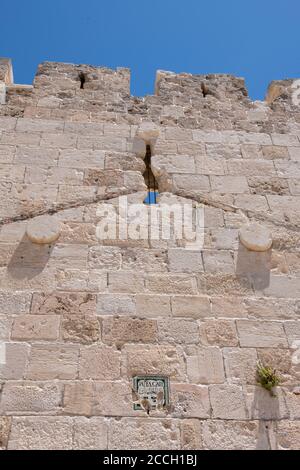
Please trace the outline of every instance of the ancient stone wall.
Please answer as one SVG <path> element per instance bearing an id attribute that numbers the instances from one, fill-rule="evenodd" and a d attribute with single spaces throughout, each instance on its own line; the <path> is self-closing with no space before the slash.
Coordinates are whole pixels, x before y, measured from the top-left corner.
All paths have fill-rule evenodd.
<path id="1" fill-rule="evenodd" d="M 300 116 L 296 80 L 273 81 L 264 102 L 250 102 L 242 79 L 226 75 L 191 75 L 158 71 L 154 96 L 139 98 L 130 96 L 129 70 L 45 62 L 39 66 L 33 85 L 13 85 L 10 61 L 2 58 L 0 65 L 0 448 L 17 449 L 293 449 L 300 448 L 300 302 L 299 220 L 300 190 Z M 187 249 L 187 240 L 174 237 L 109 238 L 101 240 L 96 231 L 105 211 L 119 204 L 118 196 L 127 196 L 128 207 L 143 202 L 148 190 L 144 180 L 146 145 L 151 147 L 151 167 L 159 189 L 158 206 L 191 204 L 204 211 L 204 245 Z M 170 379 L 170 406 L 154 410 L 135 410 L 132 380 L 136 375 L 164 376 Z M 272 234 L 272 247 L 262 252 L 248 250 L 240 240 L 240 229 L 254 223 Z M 256 383 L 257 360 L 276 368 L 282 382 L 273 396 Z M 58 221 L 59 238 L 49 243 L 36 243 L 40 215 Z M 148 214 L 152 206 L 144 206 Z"/>

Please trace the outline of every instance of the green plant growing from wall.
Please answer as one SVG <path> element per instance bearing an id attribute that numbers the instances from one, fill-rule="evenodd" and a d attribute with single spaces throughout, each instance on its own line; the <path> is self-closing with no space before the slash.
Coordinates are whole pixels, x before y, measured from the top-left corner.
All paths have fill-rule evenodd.
<path id="1" fill-rule="evenodd" d="M 264 388 L 269 391 L 269 392 L 272 397 L 276 396 L 273 391 L 273 388 L 277 386 L 281 383 L 281 379 L 274 368 L 270 366 L 264 365 L 260 360 L 257 364 L 257 382 Z"/>

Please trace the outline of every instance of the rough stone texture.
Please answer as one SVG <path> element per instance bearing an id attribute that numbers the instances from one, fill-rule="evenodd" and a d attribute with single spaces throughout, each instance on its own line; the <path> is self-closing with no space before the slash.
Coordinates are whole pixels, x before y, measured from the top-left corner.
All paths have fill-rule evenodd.
<path id="1" fill-rule="evenodd" d="M 300 284 L 299 280 L 300 114 L 293 100 L 294 79 L 271 82 L 265 102 L 250 102 L 243 79 L 227 75 L 193 75 L 158 71 L 154 95 L 139 98 L 130 96 L 130 70 L 46 62 L 39 65 L 33 85 L 14 85 L 10 60 L 0 58 L 0 414 L 0 448 L 19 449 L 130 449 L 299 449 L 299 407 Z M 171 401 L 168 409 L 147 412 L 133 409 L 132 379 L 136 375 L 164 375 L 170 379 Z M 204 214 L 204 219 L 187 218 L 193 228 L 200 228 L 200 243 L 195 246 L 188 230 L 178 234 L 172 221 L 178 221 L 173 204 L 180 209 L 187 205 Z M 275 367 L 282 380 L 274 398 L 256 384 L 256 361 Z M 146 197 L 146 144 L 151 148 L 151 166 L 159 193 L 156 206 L 140 205 Z M 59 221 L 60 238 L 30 235 L 30 224 L 45 230 L 44 218 Z M 245 246 L 244 227 L 259 227 L 268 235 L 263 243 L 253 240 Z M 128 221 L 139 222 L 124 235 L 125 214 L 118 198 L 126 195 Z M 85 75 L 84 89 L 80 88 L 80 73 Z M 105 219 L 106 225 L 99 239 L 99 228 Z"/>

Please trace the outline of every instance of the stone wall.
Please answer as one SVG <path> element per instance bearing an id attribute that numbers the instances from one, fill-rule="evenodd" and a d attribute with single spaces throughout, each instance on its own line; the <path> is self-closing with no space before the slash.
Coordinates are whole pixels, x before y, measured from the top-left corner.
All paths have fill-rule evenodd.
<path id="1" fill-rule="evenodd" d="M 226 75 L 195 75 L 158 72 L 155 95 L 137 99 L 129 94 L 129 71 L 48 62 L 39 66 L 33 86 L 13 85 L 10 61 L 1 59 L 0 144 L 0 340 L 6 351 L 0 367 L 0 448 L 17 449 L 130 449 L 296 449 L 300 447 L 300 366 L 298 362 L 300 335 L 299 225 L 300 181 L 300 114 L 293 80 L 275 82 L 269 87 L 266 102 L 250 102 L 242 79 Z M 159 204 L 193 204 L 204 209 L 204 248 L 186 250 L 186 240 L 145 238 L 136 240 L 97 239 L 96 229 L 101 217 L 98 210 L 117 205 L 118 196 L 127 195 L 129 206 L 144 200 L 147 189 L 143 178 L 145 151 L 151 143 L 152 169 L 159 186 Z M 147 412 L 133 410 L 132 377 L 146 374 L 170 377 L 171 401 L 169 408 Z M 26 234 L 28 223 L 40 215 L 54 216 L 62 224 L 59 240 L 48 244 L 33 243 Z M 247 250 L 239 239 L 239 229 L 250 222 L 258 223 L 272 233 L 273 247 L 263 253 Z M 257 360 L 275 367 L 283 380 L 274 397 L 256 383 Z M 144 138 L 143 123 L 154 133 L 149 141 Z"/>

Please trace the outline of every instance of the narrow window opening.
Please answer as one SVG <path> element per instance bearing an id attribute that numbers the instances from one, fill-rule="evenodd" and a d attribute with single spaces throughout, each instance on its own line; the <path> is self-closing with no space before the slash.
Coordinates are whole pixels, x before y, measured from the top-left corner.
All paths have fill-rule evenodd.
<path id="1" fill-rule="evenodd" d="M 150 145 L 146 145 L 146 154 L 144 160 L 146 167 L 146 168 L 143 174 L 144 179 L 148 189 L 148 193 L 147 196 L 144 201 L 145 204 L 157 204 L 158 186 L 151 168 L 151 149 Z"/>
<path id="2" fill-rule="evenodd" d="M 202 82 L 201 84 L 201 88 L 202 94 L 204 98 L 209 94 L 209 91 L 206 85 Z"/>
<path id="3" fill-rule="evenodd" d="M 86 77 L 84 73 L 82 72 L 80 72 L 79 75 L 80 85 L 80 89 L 84 89 L 84 85 L 86 80 Z"/>

